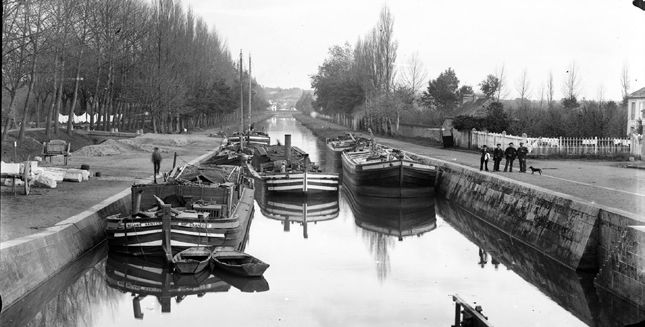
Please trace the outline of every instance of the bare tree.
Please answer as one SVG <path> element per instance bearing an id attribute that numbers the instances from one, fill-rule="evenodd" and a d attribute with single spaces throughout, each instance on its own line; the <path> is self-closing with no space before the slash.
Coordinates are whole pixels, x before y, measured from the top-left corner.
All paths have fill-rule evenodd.
<path id="1" fill-rule="evenodd" d="M 516 89 L 520 97 L 521 105 L 524 106 L 525 101 L 530 95 L 530 82 L 528 78 L 528 76 L 527 69 L 525 68 L 519 78 L 516 82 Z"/>
<path id="2" fill-rule="evenodd" d="M 401 81 L 405 87 L 411 90 L 415 95 L 419 93 L 421 89 L 426 83 L 428 75 L 427 71 L 418 56 L 418 53 L 414 53 L 408 60 L 401 73 Z"/>
<path id="3" fill-rule="evenodd" d="M 625 63 L 622 68 L 620 77 L 622 96 L 624 100 L 629 95 L 630 85 L 629 68 L 627 64 Z"/>
<path id="4" fill-rule="evenodd" d="M 500 99 L 505 97 L 506 95 L 505 91 L 506 93 L 505 85 L 506 87 L 505 74 L 505 65 L 503 64 L 496 74 L 496 77 L 499 83 L 498 82 L 496 101 L 500 102 Z"/>
<path id="5" fill-rule="evenodd" d="M 573 99 L 578 97 L 580 86 L 580 80 L 579 73 L 575 61 L 571 62 L 566 71 L 566 75 L 565 80 L 563 86 L 563 94 L 565 98 L 569 99 Z"/>
<path id="6" fill-rule="evenodd" d="M 546 84 L 546 88 L 547 104 L 548 108 L 552 108 L 554 103 L 554 87 L 555 89 L 553 78 L 553 74 L 550 70 Z"/>
<path id="7" fill-rule="evenodd" d="M 539 106 L 541 110 L 543 108 L 545 92 L 545 85 L 543 84 L 541 84 L 539 91 L 540 93 L 540 95 Z"/>

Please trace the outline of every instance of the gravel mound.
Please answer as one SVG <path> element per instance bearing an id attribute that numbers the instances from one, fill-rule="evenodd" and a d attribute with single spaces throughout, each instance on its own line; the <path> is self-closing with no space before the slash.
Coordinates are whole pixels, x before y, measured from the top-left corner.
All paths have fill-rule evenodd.
<path id="1" fill-rule="evenodd" d="M 162 153 L 172 152 L 168 148 L 186 146 L 189 142 L 186 136 L 178 135 L 147 134 L 135 138 L 114 140 L 110 139 L 100 144 L 86 146 L 74 152 L 75 155 L 82 156 L 95 157 L 116 155 L 120 154 L 138 152 L 153 152 L 154 148 L 158 147 Z"/>

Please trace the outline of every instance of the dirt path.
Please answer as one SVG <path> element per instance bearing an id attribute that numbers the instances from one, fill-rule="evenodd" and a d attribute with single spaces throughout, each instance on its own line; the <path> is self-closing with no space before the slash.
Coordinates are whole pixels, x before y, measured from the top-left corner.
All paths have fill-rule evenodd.
<path id="1" fill-rule="evenodd" d="M 155 146 L 160 148 L 163 158 L 160 171 L 168 171 L 172 168 L 174 152 L 178 153 L 177 165 L 185 163 L 215 149 L 221 144 L 222 138 L 209 137 L 208 134 L 215 134 L 218 130 L 206 130 L 199 133 L 184 135 L 148 134 L 121 142 L 116 147 L 119 154 L 96 156 L 102 145 L 94 145 L 96 151 L 80 150 L 72 155 L 67 167 L 80 168 L 81 164 L 89 164 L 92 175 L 91 180 L 80 183 L 61 182 L 56 189 L 32 188 L 29 196 L 19 195 L 14 197 L 9 187 L 2 187 L 0 214 L 0 242 L 36 233 L 40 229 L 50 227 L 61 221 L 79 213 L 113 195 L 129 187 L 136 182 L 141 182 L 152 177 L 153 171 L 151 160 L 151 151 Z M 53 166 L 63 166 L 62 157 L 54 159 Z M 271 114 L 262 114 L 255 117 L 255 121 L 266 119 Z M 112 147 L 115 142 L 109 142 L 103 149 Z M 100 172 L 102 177 L 94 178 L 94 172 Z"/>

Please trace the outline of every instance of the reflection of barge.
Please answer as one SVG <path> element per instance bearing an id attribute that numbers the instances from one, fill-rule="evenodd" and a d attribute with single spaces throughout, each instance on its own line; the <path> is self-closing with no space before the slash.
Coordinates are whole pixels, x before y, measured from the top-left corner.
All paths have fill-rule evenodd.
<path id="1" fill-rule="evenodd" d="M 163 258 L 159 257 L 142 257 L 122 255 L 110 251 L 106 266 L 106 281 L 109 286 L 124 292 L 130 292 L 137 296 L 132 299 L 135 318 L 142 319 L 143 315 L 139 301 L 147 296 L 156 296 L 161 306 L 163 312 L 171 312 L 171 299 L 175 297 L 177 303 L 181 302 L 186 296 L 193 295 L 200 297 L 206 293 L 217 292 L 227 292 L 232 285 L 244 292 L 261 292 L 269 289 L 268 283 L 263 277 L 253 278 L 238 278 L 224 274 L 213 275 L 207 270 L 197 274 L 181 274 L 172 272 Z"/>
<path id="2" fill-rule="evenodd" d="M 429 165 L 414 159 L 402 151 L 375 144 L 370 151 L 342 152 L 343 180 L 349 182 L 351 187 L 355 187 L 363 195 L 384 197 L 403 198 L 426 197 L 434 194 L 434 185 L 437 172 L 436 166 Z"/>
<path id="3" fill-rule="evenodd" d="M 290 224 L 297 223 L 302 225 L 304 238 L 308 238 L 307 229 L 307 224 L 331 220 L 337 218 L 339 214 L 339 207 L 338 194 L 296 195 L 291 195 L 277 194 L 258 189 L 256 192 L 256 197 L 261 211 L 264 216 L 270 219 L 282 221 L 285 231 L 290 231 Z"/>
<path id="4" fill-rule="evenodd" d="M 436 219 L 435 214 L 434 199 L 406 199 L 374 197 L 366 196 L 359 194 L 349 187 L 344 187 L 343 191 L 353 213 L 356 225 L 363 229 L 375 232 L 384 235 L 394 236 L 401 240 L 405 237 L 424 234 L 436 228 Z"/>
<path id="5" fill-rule="evenodd" d="M 113 251 L 135 254 L 169 254 L 165 250 L 169 244 L 171 252 L 175 253 L 196 246 L 229 246 L 238 249 L 243 242 L 253 211 L 253 190 L 250 184 L 242 175 L 240 167 L 225 166 L 205 167 L 186 166 L 172 174 L 171 181 L 165 184 L 135 185 L 131 187 L 132 215 L 108 217 L 106 230 L 109 247 Z M 164 229 L 169 230 L 169 238 L 165 238 Z"/>

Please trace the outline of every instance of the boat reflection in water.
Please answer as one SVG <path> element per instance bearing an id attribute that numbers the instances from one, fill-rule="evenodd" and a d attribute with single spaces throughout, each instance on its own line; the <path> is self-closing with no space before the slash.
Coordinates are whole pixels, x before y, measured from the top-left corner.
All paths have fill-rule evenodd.
<path id="1" fill-rule="evenodd" d="M 347 184 L 343 184 L 343 194 L 350 207 L 354 217 L 355 224 L 360 227 L 362 236 L 367 242 L 371 252 L 376 257 L 378 277 L 382 282 L 390 271 L 389 254 L 389 249 L 395 246 L 395 240 L 402 241 L 407 237 L 420 236 L 435 229 L 436 225 L 434 198 L 392 198 L 372 197 L 359 194 Z"/>
<path id="2" fill-rule="evenodd" d="M 328 221 L 337 218 L 339 214 L 339 202 L 337 193 L 329 193 L 288 195 L 275 193 L 271 192 L 267 192 L 261 188 L 256 188 L 256 197 L 262 213 L 266 218 L 282 221 L 284 232 L 290 232 L 291 224 L 298 223 L 303 227 L 303 238 L 308 238 L 308 224 L 312 223 L 316 224 L 322 221 Z"/>
<path id="3" fill-rule="evenodd" d="M 133 306 L 134 318 L 143 319 L 140 302 L 144 298 L 148 296 L 156 296 L 161 306 L 162 312 L 166 313 L 171 311 L 171 298 L 175 298 L 176 303 L 181 303 L 186 296 L 195 295 L 200 298 L 207 293 L 216 292 L 227 292 L 233 286 L 243 292 L 261 292 L 269 290 L 269 285 L 264 277 L 250 278 L 244 278 L 216 271 L 212 275 L 209 269 L 196 274 L 186 274 L 174 273 L 163 257 L 145 256 L 131 256 L 110 252 L 107 259 L 106 268 L 106 280 L 109 287 L 125 292 L 130 292 L 134 295 L 133 300 Z"/>

